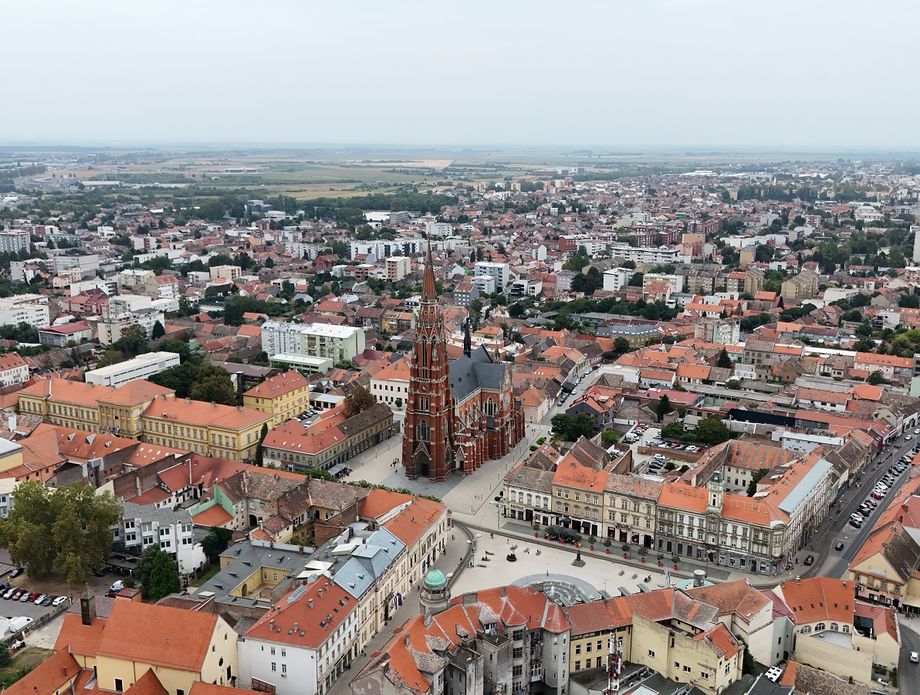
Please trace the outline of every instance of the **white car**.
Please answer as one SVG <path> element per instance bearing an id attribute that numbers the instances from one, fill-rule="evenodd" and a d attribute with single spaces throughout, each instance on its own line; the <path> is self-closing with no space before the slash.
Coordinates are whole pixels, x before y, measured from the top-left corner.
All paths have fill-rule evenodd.
<path id="1" fill-rule="evenodd" d="M 909 657 L 909 659 L 910 663 L 920 663 L 920 653 L 919 655 L 917 651 L 911 651 Z"/>
<path id="2" fill-rule="evenodd" d="M 52 601 L 52 606 L 58 606 L 68 600 L 66 596 L 59 596 Z"/>
<path id="3" fill-rule="evenodd" d="M 913 436 L 909 434 L 906 436 L 905 437 L 905 441 L 911 441 L 913 438 Z"/>

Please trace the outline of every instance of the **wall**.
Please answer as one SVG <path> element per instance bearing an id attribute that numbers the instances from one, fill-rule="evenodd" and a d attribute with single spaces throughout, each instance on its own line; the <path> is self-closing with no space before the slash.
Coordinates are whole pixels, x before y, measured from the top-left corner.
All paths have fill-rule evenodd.
<path id="1" fill-rule="evenodd" d="M 315 650 L 284 646 L 285 656 L 281 656 L 282 646 L 257 640 L 242 638 L 238 644 L 240 677 L 236 687 L 251 688 L 253 677 L 276 686 L 278 695 L 313 695 L 316 691 L 316 654 Z M 282 677 L 282 663 L 286 666 L 286 677 Z M 271 670 L 271 662 L 276 663 L 276 671 Z M 274 647 L 275 654 L 270 653 Z"/>
<path id="2" fill-rule="evenodd" d="M 872 653 L 868 651 L 860 651 L 846 647 L 842 647 L 820 638 L 798 635 L 794 658 L 800 662 L 826 671 L 844 679 L 852 678 L 861 683 L 871 684 L 872 662 Z"/>

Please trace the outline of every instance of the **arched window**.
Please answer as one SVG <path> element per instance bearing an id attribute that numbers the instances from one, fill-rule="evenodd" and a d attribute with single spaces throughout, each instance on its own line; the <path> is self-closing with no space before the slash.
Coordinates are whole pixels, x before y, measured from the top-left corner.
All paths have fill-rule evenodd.
<path id="1" fill-rule="evenodd" d="M 842 632 L 845 633 L 850 633 L 850 626 L 845 624 L 845 625 L 842 626 Z"/>
<path id="2" fill-rule="evenodd" d="M 822 622 L 815 625 L 815 630 L 816 632 L 823 631 L 827 628 L 826 627 L 825 623 Z"/>
<path id="3" fill-rule="evenodd" d="M 830 630 L 835 632 L 839 631 L 839 627 L 837 623 L 831 623 L 830 626 Z"/>
<path id="4" fill-rule="evenodd" d="M 496 411 L 495 401 L 490 397 L 489 397 L 485 405 L 485 412 L 487 416 L 494 416 Z"/>
<path id="5" fill-rule="evenodd" d="M 416 437 L 418 441 L 422 441 L 426 442 L 429 441 L 429 437 L 430 429 L 428 423 L 424 421 L 420 421 L 416 426 Z"/>
<path id="6" fill-rule="evenodd" d="M 800 634 L 809 634 L 811 631 L 811 627 L 809 626 L 805 626 L 801 628 Z"/>

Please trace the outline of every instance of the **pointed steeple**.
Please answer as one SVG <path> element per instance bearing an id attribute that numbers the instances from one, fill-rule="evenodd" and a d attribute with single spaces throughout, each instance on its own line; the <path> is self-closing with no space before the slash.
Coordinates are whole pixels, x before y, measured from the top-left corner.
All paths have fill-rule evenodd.
<path id="1" fill-rule="evenodd" d="M 467 357 L 471 356 L 472 345 L 470 329 L 470 323 L 468 318 L 464 324 L 464 333 L 463 352 Z"/>
<path id="2" fill-rule="evenodd" d="M 433 262 L 430 241 L 428 241 L 427 248 L 422 293 L 421 297 L 423 301 L 436 302 L 437 300 L 435 280 L 433 268 Z"/>

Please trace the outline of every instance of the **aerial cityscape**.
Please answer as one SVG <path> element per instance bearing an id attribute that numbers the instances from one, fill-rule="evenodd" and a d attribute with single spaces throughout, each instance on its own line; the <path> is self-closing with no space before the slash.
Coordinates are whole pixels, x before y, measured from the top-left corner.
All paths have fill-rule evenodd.
<path id="1" fill-rule="evenodd" d="M 678 0 L 438 6 L 405 1 L 323 7 L 287 2 L 37 2 L 5 10 L 6 105 L 0 112 L 0 614 L 0 690 L 15 695 L 909 695 L 920 694 L 920 163 L 912 27 L 919 11 L 897 1 L 806 4 Z"/>

